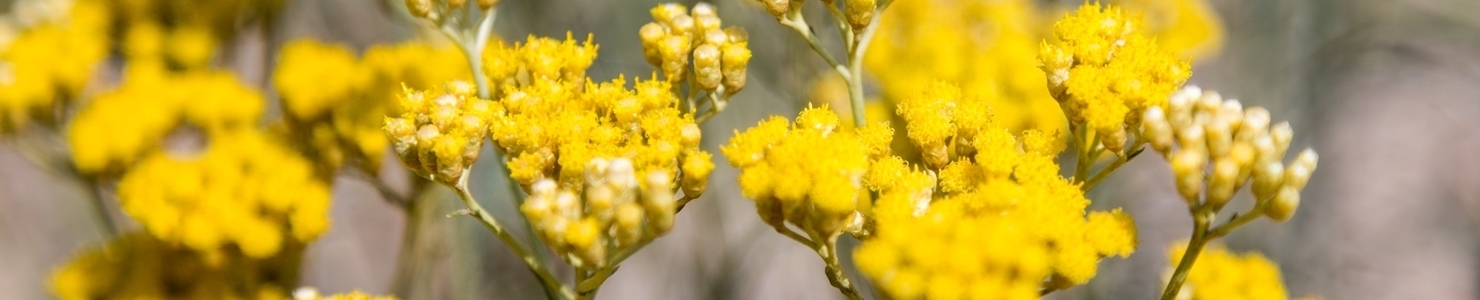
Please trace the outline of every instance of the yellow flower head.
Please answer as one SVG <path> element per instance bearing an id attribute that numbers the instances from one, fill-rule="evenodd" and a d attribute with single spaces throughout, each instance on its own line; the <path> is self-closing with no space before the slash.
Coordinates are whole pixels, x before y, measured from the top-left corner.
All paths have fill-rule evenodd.
<path id="1" fill-rule="evenodd" d="M 80 95 L 84 86 L 92 76 L 96 65 L 107 56 L 108 48 L 109 21 L 105 7 L 98 3 L 82 1 L 71 5 L 70 12 L 63 18 L 44 21 L 34 27 L 22 29 L 13 39 L 0 46 L 0 133 L 12 131 L 34 120 L 51 122 L 55 105 L 68 103 Z M 45 18 L 41 16 L 26 16 L 34 18 Z"/>
<path id="2" fill-rule="evenodd" d="M 803 110 L 793 125 L 780 118 L 771 118 L 736 136 L 721 149 L 732 165 L 741 169 L 740 183 L 743 194 L 754 200 L 763 219 L 775 226 L 782 226 L 782 221 L 790 222 L 810 232 L 824 236 L 838 233 L 842 228 L 843 222 L 854 213 L 863 194 L 863 177 L 869 170 L 871 148 L 856 131 L 839 129 L 837 116 L 825 106 Z"/>
<path id="3" fill-rule="evenodd" d="M 353 52 L 344 46 L 333 44 L 327 44 L 311 39 L 302 39 L 289 42 L 282 50 L 281 59 L 273 75 L 273 83 L 282 95 L 285 110 L 296 120 L 309 121 L 322 117 L 331 109 L 348 100 L 361 90 L 367 77 L 362 75 L 359 64 Z"/>
<path id="4" fill-rule="evenodd" d="M 1217 244 L 1213 244 L 1205 248 L 1189 273 L 1181 294 L 1191 296 L 1187 299 L 1202 300 L 1229 299 L 1288 299 L 1277 265 L 1256 252 L 1241 254 L 1234 253 Z M 1170 265 L 1175 266 L 1181 259 L 1187 245 L 1179 242 L 1168 249 Z"/>
<path id="5" fill-rule="evenodd" d="M 287 288 L 296 284 L 281 274 L 298 270 L 298 261 L 285 253 L 266 259 L 249 258 L 234 252 L 205 253 L 192 251 L 142 232 L 133 232 L 120 235 L 98 247 L 90 247 L 75 254 L 72 260 L 54 270 L 49 281 L 50 291 L 59 299 L 69 300 L 94 299 L 284 299 L 289 297 Z M 302 245 L 296 245 L 291 255 L 301 255 Z M 242 278 L 257 278 L 251 281 Z"/>
<path id="6" fill-rule="evenodd" d="M 140 222 L 150 234 L 163 241 L 205 253 L 217 252 L 232 247 L 253 258 L 263 258 L 275 255 L 289 244 L 303 244 L 318 238 L 328 227 L 329 190 L 327 184 L 313 174 L 311 163 L 259 132 L 246 130 L 215 135 L 206 150 L 197 157 L 181 157 L 166 153 L 155 153 L 143 159 L 135 169 L 124 175 L 119 184 L 119 197 L 123 211 Z"/>
<path id="7" fill-rule="evenodd" d="M 1140 20 L 1130 16 L 1118 7 L 1090 4 L 1069 15 L 1054 25 L 1054 43 L 1043 45 L 1040 58 L 1049 77 L 1049 88 L 1064 110 L 1073 127 L 1082 126 L 1097 134 L 1101 144 L 1111 151 L 1119 152 L 1125 145 L 1129 128 L 1138 129 L 1140 117 L 1148 107 L 1165 107 L 1167 98 L 1191 76 L 1190 64 L 1159 47 L 1136 31 Z"/>

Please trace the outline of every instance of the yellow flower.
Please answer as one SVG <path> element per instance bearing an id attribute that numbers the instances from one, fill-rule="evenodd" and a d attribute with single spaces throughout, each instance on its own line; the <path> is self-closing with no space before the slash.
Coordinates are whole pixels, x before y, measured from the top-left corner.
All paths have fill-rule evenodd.
<path id="1" fill-rule="evenodd" d="M 107 41 L 109 30 L 106 9 L 102 4 L 84 1 L 73 4 L 65 19 L 46 21 L 34 27 L 22 29 L 15 39 L 0 47 L 0 133 L 10 132 L 35 120 L 51 123 L 55 105 L 69 103 L 81 94 L 83 88 L 92 76 L 96 65 L 106 57 L 108 49 Z"/>
<path id="2" fill-rule="evenodd" d="M 354 55 L 349 49 L 339 45 L 322 43 L 311 39 L 302 39 L 288 42 L 281 51 L 281 58 L 273 75 L 273 83 L 281 94 L 285 109 L 293 118 L 303 121 L 311 121 L 323 116 L 326 112 L 352 97 L 363 88 L 364 80 L 369 78 L 361 75 L 361 71 Z"/>
<path id="3" fill-rule="evenodd" d="M 784 226 L 781 222 L 786 221 L 818 236 L 836 235 L 841 229 L 843 224 L 857 209 L 864 192 L 862 180 L 869 167 L 871 149 L 855 131 L 838 129 L 836 115 L 826 107 L 805 109 L 798 117 L 795 124 L 787 124 L 786 119 L 774 118 L 764 121 L 756 127 L 739 134 L 721 149 L 732 165 L 741 169 L 740 185 L 743 192 L 754 200 L 763 219 L 775 226 Z"/>
<path id="4" fill-rule="evenodd" d="M 1156 37 L 1157 44 L 1162 48 L 1176 53 L 1178 57 L 1189 57 L 1195 60 L 1216 55 L 1223 42 L 1224 29 L 1219 17 L 1206 1 L 1196 0 L 1118 0 L 1112 2 L 1130 10 L 1144 13 L 1144 21 L 1141 27 L 1146 35 Z"/>
<path id="5" fill-rule="evenodd" d="M 1277 265 L 1256 252 L 1241 254 L 1234 253 L 1217 244 L 1206 246 L 1189 273 L 1181 294 L 1191 296 L 1187 299 L 1200 300 L 1231 299 L 1288 299 Z M 1174 245 L 1168 249 L 1170 265 L 1175 266 L 1181 259 L 1186 247 L 1184 243 Z"/>
<path id="6" fill-rule="evenodd" d="M 280 275 L 298 269 L 296 259 L 287 259 L 295 255 L 301 255 L 302 245 L 293 246 L 293 255 L 284 254 L 266 259 L 255 259 L 229 252 L 205 253 L 190 251 L 142 232 L 134 232 L 121 235 L 98 247 L 90 247 L 76 254 L 72 260 L 57 268 L 51 275 L 49 285 L 51 292 L 59 299 L 282 299 L 289 297 L 285 287 L 297 284 Z"/>
<path id="7" fill-rule="evenodd" d="M 124 212 L 135 219 L 153 236 L 168 243 L 181 244 L 190 249 L 205 253 L 216 253 L 233 246 L 251 258 L 266 258 L 277 254 L 287 244 L 303 244 L 318 238 L 328 227 L 329 190 L 327 183 L 314 175 L 311 163 L 261 133 L 249 130 L 225 132 L 215 135 L 203 153 L 196 157 L 181 157 L 166 153 L 155 153 L 145 158 L 132 170 L 124 175 L 119 184 L 119 199 Z"/>

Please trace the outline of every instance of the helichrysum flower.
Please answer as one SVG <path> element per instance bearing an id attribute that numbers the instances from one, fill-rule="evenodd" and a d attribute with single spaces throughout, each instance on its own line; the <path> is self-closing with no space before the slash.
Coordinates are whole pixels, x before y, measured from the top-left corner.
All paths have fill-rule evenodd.
<path id="1" fill-rule="evenodd" d="M 869 166 L 878 155 L 884 153 L 875 149 L 887 147 L 887 141 L 872 141 L 863 137 L 877 135 L 873 131 L 889 131 L 889 127 L 882 125 L 865 126 L 858 129 L 843 129 L 838 127 L 838 117 L 826 107 L 805 109 L 792 124 L 782 118 L 773 117 L 744 132 L 736 134 L 722 149 L 730 164 L 740 169 L 739 183 L 743 194 L 755 202 L 762 219 L 773 226 L 785 226 L 783 222 L 789 222 L 819 239 L 838 234 L 858 210 L 860 201 L 865 201 L 864 175 L 869 172 Z"/>
<path id="2" fill-rule="evenodd" d="M 591 42 L 592 36 L 588 35 L 585 43 L 577 43 L 572 37 L 571 33 L 567 32 L 566 39 L 562 41 L 546 38 L 537 38 L 531 34 L 525 43 L 519 43 L 509 46 L 500 41 L 495 42 L 484 49 L 482 54 L 483 68 L 496 90 L 492 97 L 499 98 L 507 95 L 509 89 L 529 85 L 536 81 L 550 81 L 557 80 L 570 82 L 577 86 L 585 85 L 586 71 L 594 62 L 599 47 Z"/>
<path id="3" fill-rule="evenodd" d="M 294 120 L 311 121 L 324 117 L 332 108 L 352 99 L 369 78 L 363 75 L 359 63 L 351 50 L 341 45 L 323 43 L 310 39 L 290 41 L 281 51 L 281 59 L 273 74 L 273 83 L 281 95 L 285 110 Z"/>
<path id="4" fill-rule="evenodd" d="M 204 129 L 207 134 L 255 125 L 263 110 L 263 101 L 260 93 L 243 85 L 230 73 L 215 71 L 196 71 L 177 74 L 164 74 L 162 70 L 141 66 L 128 67 L 125 81 L 114 91 L 104 92 L 80 110 L 68 130 L 68 138 L 72 148 L 72 157 L 78 169 L 85 173 L 111 173 L 123 170 L 148 151 L 157 147 L 165 135 L 183 122 Z"/>
<path id="5" fill-rule="evenodd" d="M 969 145 L 981 129 L 987 127 L 992 117 L 992 111 L 985 102 L 975 97 L 963 97 L 962 92 L 956 85 L 944 82 L 933 82 L 925 87 L 918 95 L 904 99 L 899 102 L 897 112 L 905 122 L 906 134 L 920 150 L 927 166 L 934 170 L 938 170 L 957 155 L 970 155 L 975 150 Z M 954 150 L 949 146 L 958 146 Z"/>
<path id="6" fill-rule="evenodd" d="M 22 29 L 14 39 L 0 47 L 0 133 L 12 131 L 32 121 L 56 122 L 52 118 L 55 104 L 66 103 L 81 95 L 84 86 L 92 76 L 96 65 L 107 55 L 108 47 L 107 40 L 109 19 L 105 7 L 98 3 L 87 1 L 80 1 L 72 4 L 67 17 L 47 21 L 34 27 Z"/>
<path id="7" fill-rule="evenodd" d="M 478 98 L 471 82 L 453 81 L 443 88 L 427 91 L 414 90 L 407 88 L 400 94 L 402 107 L 405 111 L 398 117 L 385 117 L 384 122 L 384 132 L 390 139 L 395 151 L 405 165 L 420 176 L 448 184 L 456 184 L 477 158 L 488 133 L 488 124 L 501 115 L 503 109 L 498 103 Z"/>
<path id="8" fill-rule="evenodd" d="M 1166 110 L 1156 107 L 1146 110 L 1143 119 L 1143 132 L 1151 147 L 1166 157 L 1176 178 L 1177 189 L 1191 207 L 1211 205 L 1215 212 L 1230 200 L 1238 189 L 1249 186 L 1259 208 L 1274 221 L 1285 221 L 1291 217 L 1299 204 L 1299 193 L 1305 186 L 1318 163 L 1318 156 L 1313 150 L 1307 149 L 1297 154 L 1293 161 L 1282 163 L 1294 133 L 1287 121 L 1271 125 L 1270 112 L 1260 107 L 1244 108 L 1239 101 L 1232 99 L 1225 100 L 1215 92 L 1202 90 L 1194 86 L 1185 88 L 1172 95 Z"/>
<path id="9" fill-rule="evenodd" d="M 678 203 L 674 196 L 673 180 L 665 171 L 635 173 L 633 162 L 626 158 L 607 159 L 598 157 L 590 160 L 584 168 L 585 185 L 579 189 L 563 188 L 550 179 L 542 179 L 531 187 L 530 197 L 520 208 L 544 241 L 571 264 L 580 268 L 607 267 L 609 257 L 637 246 L 642 242 L 664 234 L 673 227 Z"/>
<path id="10" fill-rule="evenodd" d="M 1178 299 L 1199 300 L 1244 299 L 1288 299 L 1278 266 L 1260 254 L 1252 252 L 1241 254 L 1234 253 L 1217 244 L 1213 244 L 1203 249 L 1196 264 L 1191 269 Z M 1169 261 L 1174 265 L 1181 260 L 1185 252 L 1186 244 L 1176 244 L 1168 249 Z"/>
<path id="11" fill-rule="evenodd" d="M 1200 0 L 1119 0 L 1111 2 L 1129 10 L 1145 13 L 1141 31 L 1146 35 L 1156 37 L 1156 43 L 1162 48 L 1175 53 L 1180 57 L 1191 57 L 1195 59 L 1216 55 L 1223 42 L 1224 28 L 1218 15 L 1208 2 Z"/>
<path id="12" fill-rule="evenodd" d="M 1048 87 L 1063 109 L 1073 128 L 1083 127 L 1096 134 L 1101 145 L 1113 152 L 1120 153 L 1126 145 L 1128 134 L 1127 128 L 1138 129 L 1141 116 L 1148 107 L 1165 107 L 1167 98 L 1191 76 L 1189 63 L 1158 47 L 1151 40 L 1136 32 L 1141 21 L 1117 7 L 1088 4 L 1054 24 L 1055 43 L 1044 43 L 1039 56 L 1048 78 Z"/>
<path id="13" fill-rule="evenodd" d="M 314 175 L 311 163 L 263 134 L 251 129 L 214 135 L 204 152 L 192 158 L 161 152 L 145 157 L 135 168 L 124 175 L 119 184 L 119 199 L 124 212 L 139 222 L 147 232 L 164 242 L 207 254 L 224 251 L 239 251 L 249 257 L 259 259 L 275 255 L 289 244 L 305 244 L 315 239 L 328 228 L 329 191 L 327 183 Z"/>
<path id="14" fill-rule="evenodd" d="M 66 300 L 99 299 L 283 299 L 288 298 L 287 287 L 297 283 L 290 281 L 297 276 L 298 259 L 294 257 L 303 251 L 303 245 L 293 245 L 293 255 L 282 254 L 266 259 L 248 258 L 236 252 L 201 253 L 193 251 L 142 232 L 123 234 L 98 247 L 91 247 L 78 252 L 70 261 L 54 270 L 50 277 L 49 288 L 56 298 Z"/>

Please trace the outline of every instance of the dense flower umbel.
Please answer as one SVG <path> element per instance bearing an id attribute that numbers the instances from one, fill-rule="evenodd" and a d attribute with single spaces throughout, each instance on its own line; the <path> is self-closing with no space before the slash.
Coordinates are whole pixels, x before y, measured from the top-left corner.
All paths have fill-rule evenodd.
<path id="1" fill-rule="evenodd" d="M 1316 168 L 1318 156 L 1312 149 L 1306 149 L 1298 154 L 1292 162 L 1282 163 L 1291 142 L 1293 131 L 1287 122 L 1270 125 L 1270 112 L 1260 107 L 1243 108 L 1237 100 L 1225 100 L 1215 92 L 1205 92 L 1196 87 L 1187 87 L 1171 96 L 1168 110 L 1164 111 L 1158 107 L 1148 108 L 1143 118 L 1144 133 L 1151 146 L 1168 160 L 1174 173 L 1178 190 L 1191 207 L 1210 206 L 1215 213 L 1230 200 L 1238 189 L 1252 182 L 1251 191 L 1256 200 L 1256 207 L 1265 208 L 1264 213 L 1277 222 L 1288 220 L 1299 205 L 1299 194 Z"/>
<path id="2" fill-rule="evenodd" d="M 661 70 L 668 82 L 675 84 L 682 83 L 690 75 L 700 89 L 710 92 L 720 92 L 731 96 L 745 86 L 746 69 L 751 53 L 747 46 L 749 36 L 744 29 L 737 27 L 721 28 L 721 21 L 713 4 L 700 2 L 690 10 L 683 5 L 674 3 L 661 4 L 652 9 L 651 13 L 655 21 L 644 25 L 639 32 L 645 57 L 649 63 Z"/>
<path id="3" fill-rule="evenodd" d="M 1140 20 L 1114 6 L 1102 7 L 1097 4 L 1087 4 L 1054 25 L 1054 44 L 1044 44 L 1039 57 L 1047 74 L 1049 90 L 1062 107 L 1073 128 L 1084 128 L 1095 134 L 1099 143 L 1112 152 L 1121 153 L 1127 142 L 1129 130 L 1139 128 L 1140 117 L 1147 108 L 1165 106 L 1167 97 L 1191 76 L 1189 63 L 1156 46 L 1153 41 L 1137 32 Z"/>
<path id="4" fill-rule="evenodd" d="M 71 261 L 57 268 L 51 276 L 49 287 L 57 299 L 70 300 L 99 299 L 247 299 L 280 300 L 289 297 L 287 288 L 296 284 L 298 267 L 304 246 L 300 244 L 285 245 L 293 249 L 265 259 L 249 258 L 238 252 L 223 252 L 205 253 L 193 251 L 142 232 L 135 232 L 118 236 L 104 245 L 79 251 Z"/>
<path id="5" fill-rule="evenodd" d="M 182 121 L 203 129 L 208 136 L 218 132 L 255 125 L 263 110 L 263 101 L 260 93 L 243 85 L 230 73 L 215 71 L 195 71 L 177 74 L 167 74 L 155 65 L 129 66 L 125 73 L 126 80 L 114 91 L 104 92 L 80 110 L 68 130 L 68 139 L 72 147 L 72 157 L 78 169 L 84 173 L 116 173 L 127 168 L 139 157 L 158 147 L 161 140 Z"/>
<path id="6" fill-rule="evenodd" d="M 866 239 L 856 258 L 861 266 L 869 265 L 865 272 L 887 291 L 903 300 L 923 296 L 950 298 L 1000 293 L 1017 297 L 1035 297 L 1047 278 L 1052 275 L 1046 288 L 1057 289 L 1084 283 L 1095 275 L 1099 258 L 1113 255 L 1126 256 L 1134 250 L 1136 232 L 1130 216 L 1118 211 L 1085 213 L 1089 202 L 1078 187 L 1060 176 L 1053 158 L 1065 147 L 1056 135 L 1030 130 L 1019 138 L 987 120 L 971 141 L 975 156 L 958 156 L 938 171 L 938 186 L 930 173 L 913 170 L 901 159 L 885 159 L 874 164 L 864 182 L 880 194 L 872 213 L 879 239 Z M 975 257 L 964 267 L 959 261 L 923 254 L 938 253 L 940 249 L 984 249 L 974 253 L 950 254 Z M 999 246 L 1021 253 L 985 253 Z M 888 238 L 893 234 L 909 236 L 910 240 Z M 961 268 L 933 274 L 941 268 Z M 1030 272 L 1023 268 L 1038 268 L 1045 271 Z M 920 286 L 924 282 L 940 286 Z M 914 257 L 902 253 L 921 253 Z M 1011 263 L 1036 264 L 1018 266 Z"/>
<path id="7" fill-rule="evenodd" d="M 1178 298 L 1185 300 L 1215 300 L 1256 299 L 1282 300 L 1288 297 L 1283 284 L 1278 266 L 1258 253 L 1236 254 L 1218 245 L 1213 245 L 1204 249 L 1198 262 L 1191 270 Z M 1175 264 L 1180 261 L 1187 245 L 1183 243 L 1174 245 L 1168 250 L 1170 263 Z"/>
<path id="8" fill-rule="evenodd" d="M 579 44 L 574 40 L 571 33 L 567 32 L 566 40 L 562 41 L 548 38 L 537 38 L 532 35 L 528 37 L 526 42 L 507 46 L 501 41 L 495 42 L 484 49 L 482 54 L 483 68 L 495 90 L 492 96 L 495 100 L 508 95 L 511 89 L 530 85 L 538 81 L 562 81 L 569 82 L 578 87 L 584 86 L 586 79 L 586 71 L 594 62 L 599 47 L 591 42 L 592 36 L 588 35 L 585 43 Z"/>
<path id="9" fill-rule="evenodd" d="M 916 96 L 906 98 L 899 102 L 897 112 L 904 120 L 907 135 L 921 151 L 922 157 L 927 167 L 938 171 L 958 156 L 970 156 L 976 152 L 971 144 L 981 130 L 987 129 L 993 113 L 986 102 L 977 97 L 963 97 L 960 88 L 953 84 L 937 81 L 928 85 Z"/>
<path id="10" fill-rule="evenodd" d="M 497 103 L 477 98 L 475 88 L 471 83 L 456 81 L 447 84 L 445 88 L 423 91 L 406 88 L 401 95 L 401 107 L 406 111 L 398 117 L 385 117 L 384 130 L 397 154 L 405 165 L 420 176 L 450 185 L 456 184 L 478 157 L 487 133 L 488 124 L 502 114 L 502 108 Z"/>
<path id="11" fill-rule="evenodd" d="M 55 104 L 68 102 L 80 96 L 85 85 L 92 76 L 95 67 L 107 54 L 107 39 L 109 19 L 106 10 L 101 4 L 89 1 L 80 1 L 72 5 L 70 13 L 64 18 L 49 21 L 20 31 L 14 40 L 0 42 L 7 44 L 0 45 L 0 133 L 12 131 L 32 121 L 54 122 Z"/>
<path id="12" fill-rule="evenodd" d="M 863 179 L 872 161 L 886 154 L 892 130 L 882 123 L 854 129 L 838 129 L 838 117 L 826 107 L 805 109 L 793 125 L 783 118 L 772 117 L 741 133 L 737 133 L 722 150 L 731 165 L 740 169 L 739 182 L 742 194 L 754 201 L 762 220 L 780 229 L 787 223 L 797 226 L 817 240 L 838 235 L 857 213 L 861 202 L 868 203 Z"/>
<path id="13" fill-rule="evenodd" d="M 180 245 L 209 257 L 219 257 L 220 253 L 237 251 L 251 258 L 262 259 L 276 255 L 288 244 L 305 244 L 317 238 L 328 228 L 329 191 L 328 184 L 314 176 L 311 163 L 262 133 L 249 129 L 215 134 L 205 152 L 192 158 L 166 153 L 157 153 L 145 158 L 120 180 L 118 192 L 123 211 L 136 220 L 154 237 L 170 245 Z"/>

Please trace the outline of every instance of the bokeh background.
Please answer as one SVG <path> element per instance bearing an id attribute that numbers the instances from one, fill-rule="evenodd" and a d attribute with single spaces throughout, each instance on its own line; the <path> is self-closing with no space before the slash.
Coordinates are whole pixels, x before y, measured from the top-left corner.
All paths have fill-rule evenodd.
<path id="1" fill-rule="evenodd" d="M 1323 158 L 1294 219 L 1284 225 L 1259 220 L 1224 240 L 1231 250 L 1261 252 L 1278 262 L 1291 296 L 1317 295 L 1326 299 L 1480 299 L 1480 117 L 1480 0 L 1369 0 L 1251 1 L 1207 0 L 1224 25 L 1224 42 L 1218 52 L 1197 59 L 1190 83 L 1272 110 L 1275 120 L 1289 120 L 1297 132 L 1292 148 L 1313 147 Z M 406 217 L 363 181 L 342 177 L 333 182 L 332 229 L 309 248 L 301 284 L 327 292 L 358 290 L 388 294 L 397 275 L 411 277 L 410 299 L 539 299 L 542 291 L 520 261 L 471 219 L 444 217 L 459 206 L 449 190 L 436 191 L 418 201 L 430 201 L 434 209 L 423 210 L 415 240 L 405 241 Z M 674 230 L 627 261 L 601 292 L 603 299 L 842 299 L 822 275 L 823 263 L 807 249 L 776 234 L 759 220 L 750 201 L 740 197 L 733 181 L 738 171 L 719 161 L 708 192 L 680 214 Z M 77 250 L 103 240 L 88 205 L 89 187 L 30 163 L 12 144 L 0 143 L 0 299 L 46 299 L 49 274 Z M 1190 221 L 1163 160 L 1136 159 L 1090 195 L 1094 209 L 1125 207 L 1137 220 L 1141 246 L 1129 259 L 1105 259 L 1092 283 L 1050 295 L 1049 299 L 1150 299 L 1159 293 L 1167 267 L 1166 246 L 1189 235 Z M 722 114 L 704 125 L 704 147 L 713 153 L 733 133 L 771 114 L 792 115 L 806 105 L 813 78 L 826 70 L 804 43 L 749 0 L 713 0 L 726 23 L 750 30 L 752 51 L 749 85 Z M 305 36 L 361 48 L 426 35 L 410 26 L 398 1 L 368 0 L 290 0 L 273 28 L 251 27 L 220 47 L 215 65 L 232 69 L 257 86 L 266 86 L 274 45 Z M 592 78 L 648 74 L 636 33 L 656 1 L 503 0 L 495 30 L 504 40 L 522 40 L 527 34 L 558 37 L 569 31 L 579 37 L 592 32 L 601 54 L 589 73 Z M 485 158 L 474 169 L 475 194 L 512 227 L 516 211 L 503 192 L 497 163 Z M 414 268 L 396 269 L 402 243 L 412 243 Z M 395 176 L 406 171 L 390 162 L 381 174 Z M 1078 1 L 1038 1 L 1046 7 L 1074 4 Z M 405 191 L 407 182 L 393 182 L 393 188 Z"/>

